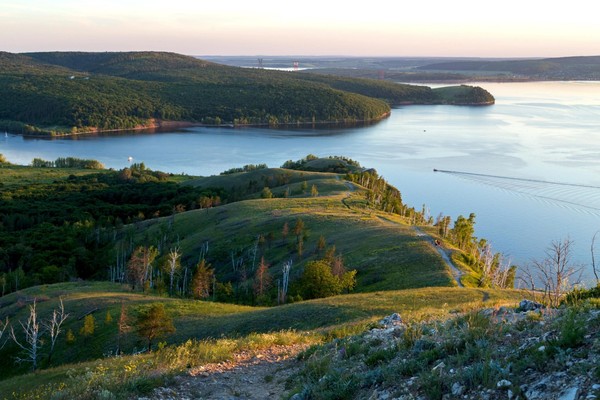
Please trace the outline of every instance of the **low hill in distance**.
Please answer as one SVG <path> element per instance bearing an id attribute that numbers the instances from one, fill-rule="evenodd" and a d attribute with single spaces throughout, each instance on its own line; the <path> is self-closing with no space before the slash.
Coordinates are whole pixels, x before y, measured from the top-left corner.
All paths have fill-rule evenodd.
<path id="1" fill-rule="evenodd" d="M 357 78 L 365 78 L 399 82 L 458 82 L 552 80 L 600 80 L 600 56 L 565 57 L 551 58 L 510 58 L 438 57 L 327 57 L 323 56 L 305 57 L 265 56 L 260 58 L 244 56 L 206 56 L 207 60 L 228 65 L 255 67 L 261 65 L 265 68 L 291 68 L 297 62 L 299 72 L 323 74 Z"/>
<path id="2" fill-rule="evenodd" d="M 0 51 L 0 129 L 29 134 L 71 134 L 85 132 L 153 127 L 169 122 L 181 122 L 212 125 L 284 124 L 359 123 L 379 120 L 390 114 L 390 107 L 399 104 L 490 104 L 494 99 L 488 94 L 484 102 L 479 95 L 471 96 L 473 89 L 465 88 L 462 96 L 456 100 L 443 96 L 439 97 L 429 87 L 416 87 L 372 80 L 361 80 L 226 66 L 178 54 L 155 52 L 103 53 L 59 52 L 14 54 Z"/>
<path id="3" fill-rule="evenodd" d="M 482 60 L 474 61 L 461 61 L 437 63 L 418 67 L 419 71 L 451 73 L 466 75 L 489 75 L 492 80 L 494 76 L 504 77 L 508 79 L 535 80 L 600 80 L 600 56 L 590 56 L 586 57 L 571 57 L 519 60 L 486 61 Z"/>

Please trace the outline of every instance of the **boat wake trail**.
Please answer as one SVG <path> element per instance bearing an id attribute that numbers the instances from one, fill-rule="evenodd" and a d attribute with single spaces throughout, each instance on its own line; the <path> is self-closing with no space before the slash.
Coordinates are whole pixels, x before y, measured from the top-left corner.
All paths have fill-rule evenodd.
<path id="1" fill-rule="evenodd" d="M 465 179 L 479 183 L 495 187 L 509 192 L 516 193 L 540 200 L 546 202 L 553 203 L 571 209 L 588 213 L 594 215 L 600 216 L 600 186 L 587 185 L 581 184 L 530 179 L 457 171 L 434 169 L 434 172 L 449 174 Z"/>

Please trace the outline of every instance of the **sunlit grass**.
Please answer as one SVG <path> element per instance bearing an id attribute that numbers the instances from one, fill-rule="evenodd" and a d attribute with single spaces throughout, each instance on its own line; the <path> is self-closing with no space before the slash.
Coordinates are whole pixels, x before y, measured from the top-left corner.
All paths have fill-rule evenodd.
<path id="1" fill-rule="evenodd" d="M 40 316 L 45 316 L 57 305 L 58 295 L 64 299 L 66 311 L 72 314 L 66 326 L 77 332 L 82 323 L 78 318 L 90 309 L 96 309 L 97 331 L 88 341 L 79 336 L 75 345 L 66 345 L 63 340 L 56 350 L 54 368 L 43 369 L 33 374 L 22 375 L 0 381 L 0 393 L 24 393 L 32 389 L 30 398 L 47 398 L 49 393 L 60 398 L 68 398 L 78 391 L 85 393 L 108 391 L 118 398 L 146 392 L 152 388 L 163 384 L 175 373 L 179 373 L 189 367 L 230 359 L 235 352 L 248 350 L 255 351 L 275 345 L 312 344 L 359 333 L 384 316 L 398 311 L 408 323 L 442 318 L 481 307 L 490 307 L 515 304 L 523 297 L 519 291 L 447 288 L 428 288 L 345 295 L 269 308 L 259 308 L 191 300 L 169 299 L 127 292 L 126 286 L 86 282 L 82 283 L 67 283 L 30 288 L 20 293 L 10 295 L 14 301 L 25 296 L 30 299 L 43 292 L 46 297 L 39 305 Z M 122 299 L 133 317 L 137 306 L 161 301 L 174 320 L 177 332 L 163 340 L 170 345 L 154 353 L 104 358 L 107 349 L 114 349 L 116 334 L 115 322 L 118 318 Z M 19 307 L 10 309 L 11 320 L 15 322 L 27 316 L 26 303 L 20 303 Z M 124 342 L 126 353 L 143 348 L 142 344 L 136 345 L 137 338 L 131 331 Z M 5 353 L 2 369 L 13 368 L 13 360 Z M 107 324 L 103 319 L 108 310 L 112 313 L 113 321 Z M 83 356 L 73 358 L 74 352 Z M 2 318 L 7 309 L 2 307 Z M 87 359 L 100 359 L 96 361 L 83 361 Z"/>

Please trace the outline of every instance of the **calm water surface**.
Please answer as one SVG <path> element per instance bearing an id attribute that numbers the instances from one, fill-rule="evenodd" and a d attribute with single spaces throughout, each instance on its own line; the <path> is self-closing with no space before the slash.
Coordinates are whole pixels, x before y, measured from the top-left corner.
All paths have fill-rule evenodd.
<path id="1" fill-rule="evenodd" d="M 545 82 L 541 83 L 480 83 L 496 97 L 497 104 L 489 107 L 409 106 L 394 110 L 391 117 L 373 126 L 363 128 L 309 130 L 245 128 L 239 129 L 215 128 L 193 128 L 180 131 L 149 134 L 98 135 L 56 140 L 25 139 L 19 136 L 0 137 L 0 151 L 11 163 L 28 164 L 35 157 L 51 160 L 66 156 L 98 159 L 109 167 L 120 168 L 127 166 L 129 156 L 153 169 L 197 175 L 215 174 L 232 167 L 264 162 L 271 166 L 279 166 L 288 159 L 296 160 L 310 153 L 321 156 L 344 155 L 360 161 L 362 165 L 375 168 L 389 181 L 401 190 L 405 202 L 419 209 L 424 203 L 434 217 L 441 213 L 453 216 L 476 213 L 476 235 L 490 240 L 495 250 L 500 251 L 516 263 L 523 264 L 543 257 L 545 249 L 552 240 L 573 239 L 576 262 L 589 265 L 591 237 L 600 229 L 600 82 Z M 435 168 L 453 173 L 433 172 Z M 591 267 L 587 267 L 587 277 L 591 277 Z M 558 182 L 570 185 L 559 185 L 543 182 Z"/>

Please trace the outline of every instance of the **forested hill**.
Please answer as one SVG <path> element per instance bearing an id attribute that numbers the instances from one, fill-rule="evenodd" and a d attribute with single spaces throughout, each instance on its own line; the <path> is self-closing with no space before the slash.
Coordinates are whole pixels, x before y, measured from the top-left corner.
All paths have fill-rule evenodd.
<path id="1" fill-rule="evenodd" d="M 428 104 L 452 103 L 452 99 L 437 97 L 430 88 L 384 83 L 373 80 L 343 79 L 318 75 L 308 75 L 286 72 L 225 66 L 174 53 L 154 52 L 99 53 L 61 52 L 16 54 L 0 52 L 0 128 L 23 133 L 74 133 L 99 130 L 126 129 L 153 125 L 158 121 L 183 121 L 208 124 L 271 124 L 373 121 L 384 117 L 390 113 L 390 105 L 408 103 Z M 457 103 L 465 103 L 463 97 Z"/>
<path id="2" fill-rule="evenodd" d="M 488 60 L 472 61 L 456 61 L 440 63 L 436 63 L 418 67 L 417 70 L 428 71 L 460 72 L 465 74 L 474 73 L 483 73 L 499 75 L 504 74 L 510 74 L 527 79 L 570 80 L 600 80 L 600 56 L 588 56 L 586 57 L 569 57 L 538 59 L 492 61 Z"/>

